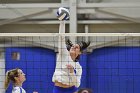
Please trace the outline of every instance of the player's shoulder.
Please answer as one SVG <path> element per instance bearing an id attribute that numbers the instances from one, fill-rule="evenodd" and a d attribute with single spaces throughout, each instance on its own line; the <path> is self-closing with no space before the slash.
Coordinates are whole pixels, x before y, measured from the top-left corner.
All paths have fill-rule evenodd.
<path id="1" fill-rule="evenodd" d="M 26 91 L 21 87 L 13 87 L 12 92 L 13 93 L 26 93 Z"/>
<path id="2" fill-rule="evenodd" d="M 13 93 L 20 93 L 20 87 L 13 87 L 12 92 Z"/>
<path id="3" fill-rule="evenodd" d="M 79 68 L 83 68 L 82 67 L 79 62 L 76 62 L 76 66 Z"/>

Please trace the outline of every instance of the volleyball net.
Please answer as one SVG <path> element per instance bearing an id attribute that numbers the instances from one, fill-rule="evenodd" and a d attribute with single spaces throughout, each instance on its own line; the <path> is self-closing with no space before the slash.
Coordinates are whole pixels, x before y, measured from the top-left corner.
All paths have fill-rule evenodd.
<path id="1" fill-rule="evenodd" d="M 81 87 L 87 87 L 93 89 L 95 93 L 138 93 L 139 89 L 140 77 L 140 34 L 138 33 L 81 33 L 60 33 L 62 34 L 54 33 L 1 33 L 0 36 L 0 89 L 1 93 L 5 93 L 5 90 L 3 86 L 5 78 L 5 71 L 15 68 L 21 68 L 26 75 L 26 82 L 23 83 L 23 86 L 27 93 L 32 93 L 33 91 L 37 91 L 40 93 L 52 93 L 53 86 L 52 79 L 53 74 L 55 69 L 57 53 L 58 53 L 58 36 L 66 36 L 66 38 L 71 38 L 74 44 L 80 41 L 90 41 L 91 43 L 87 49 L 84 54 L 81 55 L 80 60 L 80 64 L 82 65 L 83 71 L 81 82 Z M 11 93 L 11 84 L 6 93 Z"/>

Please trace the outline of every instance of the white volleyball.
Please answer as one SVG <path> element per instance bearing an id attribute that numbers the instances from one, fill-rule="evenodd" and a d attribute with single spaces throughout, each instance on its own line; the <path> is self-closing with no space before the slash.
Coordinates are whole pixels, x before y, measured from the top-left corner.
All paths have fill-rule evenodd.
<path id="1" fill-rule="evenodd" d="M 57 10 L 57 18 L 60 20 L 68 20 L 70 15 L 69 10 L 67 8 L 61 7 Z"/>

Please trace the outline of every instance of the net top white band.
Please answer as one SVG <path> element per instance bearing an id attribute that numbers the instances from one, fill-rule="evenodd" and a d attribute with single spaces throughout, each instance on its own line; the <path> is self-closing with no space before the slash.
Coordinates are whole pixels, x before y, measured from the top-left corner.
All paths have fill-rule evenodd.
<path id="1" fill-rule="evenodd" d="M 140 33 L 1 33 L 0 36 L 140 36 Z"/>

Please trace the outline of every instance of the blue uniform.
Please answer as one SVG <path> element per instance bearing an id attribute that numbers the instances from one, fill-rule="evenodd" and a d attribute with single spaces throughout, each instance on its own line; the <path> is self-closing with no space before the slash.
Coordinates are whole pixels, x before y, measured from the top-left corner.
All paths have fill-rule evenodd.
<path id="1" fill-rule="evenodd" d="M 53 93 L 73 93 L 78 90 L 77 89 L 75 86 L 68 88 L 64 88 L 56 86 L 54 86 Z"/>

